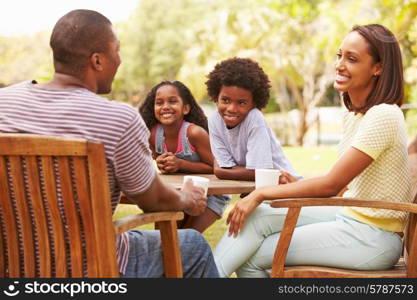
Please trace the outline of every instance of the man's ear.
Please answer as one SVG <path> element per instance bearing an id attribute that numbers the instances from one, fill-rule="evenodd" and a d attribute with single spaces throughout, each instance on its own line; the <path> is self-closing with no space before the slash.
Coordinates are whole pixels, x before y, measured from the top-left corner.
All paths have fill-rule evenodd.
<path id="1" fill-rule="evenodd" d="M 183 114 L 186 115 L 190 112 L 191 106 L 189 104 L 185 104 L 183 107 Z"/>
<path id="2" fill-rule="evenodd" d="M 90 57 L 90 62 L 94 70 L 101 71 L 103 70 L 102 61 L 102 57 L 100 53 L 93 53 Z"/>

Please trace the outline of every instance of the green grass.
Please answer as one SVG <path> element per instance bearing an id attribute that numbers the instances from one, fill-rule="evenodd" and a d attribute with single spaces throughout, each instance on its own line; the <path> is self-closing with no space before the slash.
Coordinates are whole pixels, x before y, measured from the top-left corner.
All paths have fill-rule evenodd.
<path id="1" fill-rule="evenodd" d="M 284 153 L 290 161 L 295 169 L 303 176 L 307 178 L 323 174 L 329 170 L 336 160 L 336 147 L 284 147 Z M 232 200 L 228 206 L 222 218 L 218 220 L 209 228 L 203 233 L 213 250 L 223 235 L 227 228 L 226 223 L 226 219 L 228 214 L 231 209 L 239 199 L 239 195 L 233 195 Z M 118 206 L 112 219 L 117 219 L 129 215 L 142 212 L 137 206 L 131 205 L 118 205 Z M 139 228 L 143 229 L 149 229 L 153 228 L 152 225 L 146 225 Z"/>
<path id="2" fill-rule="evenodd" d="M 322 146 L 320 147 L 283 147 L 283 151 L 293 166 L 296 171 L 306 178 L 312 177 L 325 174 L 333 165 L 336 162 L 337 156 L 336 146 Z"/>

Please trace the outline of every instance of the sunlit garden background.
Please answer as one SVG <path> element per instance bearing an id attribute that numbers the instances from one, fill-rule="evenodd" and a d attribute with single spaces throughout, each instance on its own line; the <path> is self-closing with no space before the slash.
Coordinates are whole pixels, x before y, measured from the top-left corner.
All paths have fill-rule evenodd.
<path id="1" fill-rule="evenodd" d="M 417 134 L 417 110 L 413 107 L 417 102 L 417 1 L 405 0 L 233 0 L 138 0 L 136 8 L 131 10 L 128 17 L 114 23 L 121 42 L 122 63 L 113 85 L 113 92 L 105 97 L 138 106 L 150 88 L 162 80 L 181 80 L 190 88 L 208 115 L 213 111 L 214 105 L 209 100 L 205 88 L 206 74 L 221 60 L 234 56 L 249 57 L 259 62 L 271 79 L 271 98 L 264 114 L 284 148 L 286 154 L 298 172 L 307 177 L 325 173 L 336 159 L 336 144 L 340 136 L 341 110 L 339 96 L 332 87 L 335 56 L 339 43 L 354 24 L 380 23 L 391 29 L 399 40 L 403 52 L 406 88 L 406 102 L 411 109 L 404 109 L 410 139 Z M 49 40 L 52 28 L 48 30 L 11 36 L 0 35 L 0 86 L 6 86 L 20 81 L 35 79 L 42 82 L 51 78 L 53 70 Z M 205 235 L 213 247 L 226 229 L 224 217 L 207 230 Z M 134 206 L 119 206 L 115 218 L 135 211 Z M 123 1 L 114 1 L 114 10 L 123 5 Z M 48 7 L 42 7 L 42 0 L 35 3 L 46 12 Z M 238 199 L 234 198 L 228 209 L 230 209 Z"/>

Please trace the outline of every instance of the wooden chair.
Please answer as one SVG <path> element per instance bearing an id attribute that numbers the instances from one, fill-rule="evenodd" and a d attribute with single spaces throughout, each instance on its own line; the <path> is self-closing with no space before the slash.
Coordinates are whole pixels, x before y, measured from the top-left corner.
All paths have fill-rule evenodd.
<path id="1" fill-rule="evenodd" d="M 55 137 L 24 134 L 0 134 L 0 277 L 120 277 L 116 260 L 115 235 L 148 222 L 157 222 L 161 232 L 165 277 L 182 277 L 181 261 L 176 228 L 176 221 L 182 219 L 183 212 L 166 212 L 136 215 L 112 222 L 112 215 L 104 148 L 101 144 L 78 139 L 67 139 Z"/>
<path id="2" fill-rule="evenodd" d="M 274 200 L 269 203 L 273 207 L 287 207 L 289 208 L 285 221 L 275 252 L 272 266 L 271 277 L 292 277 L 301 278 L 305 277 L 342 278 L 354 278 L 359 277 L 378 278 L 385 277 L 389 278 L 404 277 L 417 277 L 417 232 L 416 228 L 417 220 L 417 198 L 416 196 L 413 203 L 397 203 L 369 200 L 364 200 L 336 197 L 330 198 L 299 198 Z M 364 271 L 316 266 L 284 266 L 292 235 L 302 206 L 348 206 L 363 207 L 382 208 L 395 210 L 409 212 L 409 218 L 403 241 L 404 241 L 403 254 L 399 261 L 392 269 L 379 271 Z M 417 154 L 409 155 L 412 172 L 413 187 L 417 185 Z"/>

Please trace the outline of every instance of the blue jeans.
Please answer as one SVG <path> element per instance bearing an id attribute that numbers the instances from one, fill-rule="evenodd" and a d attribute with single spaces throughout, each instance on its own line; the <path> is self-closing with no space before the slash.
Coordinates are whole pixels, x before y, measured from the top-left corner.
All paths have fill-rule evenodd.
<path id="1" fill-rule="evenodd" d="M 133 230 L 128 231 L 129 237 L 129 253 L 127 266 L 124 274 L 121 274 L 121 277 L 150 278 L 159 278 L 164 277 L 163 260 L 162 258 L 160 232 L 156 230 Z M 202 235 L 197 231 L 190 229 L 178 230 L 180 248 L 182 263 L 184 278 L 215 278 L 219 276 L 210 247 Z"/>

